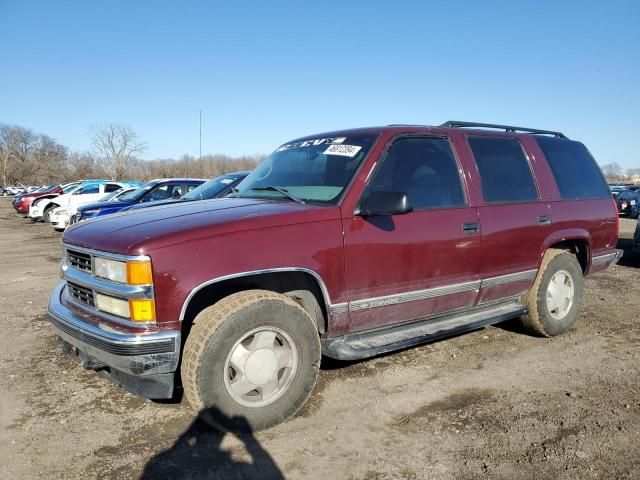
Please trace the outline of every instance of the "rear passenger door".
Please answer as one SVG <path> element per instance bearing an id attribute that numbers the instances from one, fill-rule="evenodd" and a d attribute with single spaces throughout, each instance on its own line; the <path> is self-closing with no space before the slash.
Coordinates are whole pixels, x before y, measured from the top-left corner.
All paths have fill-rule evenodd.
<path id="1" fill-rule="evenodd" d="M 481 267 L 482 281 L 478 303 L 485 303 L 522 294 L 530 288 L 537 272 L 540 249 L 550 230 L 551 218 L 549 203 L 541 200 L 539 191 L 528 154 L 517 137 L 481 135 L 467 135 L 467 142 L 477 166 L 475 182 L 481 187 L 474 190 L 479 194 L 478 209 L 482 232 L 482 263 Z"/>
<path id="2" fill-rule="evenodd" d="M 406 193 L 414 211 L 403 215 L 363 217 L 358 214 L 344 220 L 346 282 L 352 330 L 364 330 L 400 322 L 405 322 L 474 305 L 478 293 L 481 243 L 476 210 L 469 204 L 461 169 L 448 137 L 410 136 L 395 139 L 373 173 L 360 201 L 374 191 Z"/>

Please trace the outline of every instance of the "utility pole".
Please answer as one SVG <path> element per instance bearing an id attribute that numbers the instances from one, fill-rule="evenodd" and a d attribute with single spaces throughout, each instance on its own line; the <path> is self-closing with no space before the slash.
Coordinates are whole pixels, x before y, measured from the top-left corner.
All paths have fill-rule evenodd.
<path id="1" fill-rule="evenodd" d="M 202 152 L 202 111 L 200 108 L 199 113 L 199 160 L 201 160 Z"/>

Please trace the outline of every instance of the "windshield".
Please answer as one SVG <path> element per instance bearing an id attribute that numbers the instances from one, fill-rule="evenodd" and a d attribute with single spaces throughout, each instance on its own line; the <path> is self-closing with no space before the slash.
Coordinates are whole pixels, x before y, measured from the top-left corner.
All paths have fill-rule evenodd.
<path id="1" fill-rule="evenodd" d="M 125 202 L 132 201 L 137 201 L 152 188 L 156 185 L 154 184 L 149 184 L 138 188 L 128 193 L 118 197 L 117 200 Z"/>
<path id="2" fill-rule="evenodd" d="M 64 194 L 69 193 L 73 191 L 79 187 L 80 185 L 80 183 L 74 183 L 72 184 L 66 185 L 66 186 L 62 188 Z"/>
<path id="3" fill-rule="evenodd" d="M 238 185 L 236 193 L 237 197 L 298 199 L 305 202 L 336 203 L 364 158 L 377 138 L 377 135 L 354 135 L 346 137 L 317 137 L 283 145 L 270 155 Z M 272 188 L 276 187 L 287 192 L 282 192 Z"/>
<path id="4" fill-rule="evenodd" d="M 101 201 L 108 201 L 114 199 L 114 197 L 115 197 L 122 194 L 124 190 L 124 189 L 121 188 L 121 189 L 111 192 L 105 195 L 98 200 Z"/>
<path id="5" fill-rule="evenodd" d="M 198 186 L 183 196 L 182 199 L 189 200 L 210 199 L 215 197 L 227 188 L 237 180 L 243 176 L 239 175 L 224 175 L 212 179 Z"/>

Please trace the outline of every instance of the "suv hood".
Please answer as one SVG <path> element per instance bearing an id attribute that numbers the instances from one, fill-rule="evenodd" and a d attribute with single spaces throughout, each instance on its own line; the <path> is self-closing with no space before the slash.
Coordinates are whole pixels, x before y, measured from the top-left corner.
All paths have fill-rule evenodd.
<path id="1" fill-rule="evenodd" d="M 142 255 L 158 248 L 199 238 L 224 234 L 245 230 L 265 228 L 291 224 L 335 219 L 340 218 L 340 209 L 335 206 L 321 206 L 297 203 L 283 200 L 237 198 L 223 198 L 209 200 L 178 203 L 122 212 L 81 222 L 67 229 L 63 237 L 64 243 L 107 252 L 134 255 Z"/>

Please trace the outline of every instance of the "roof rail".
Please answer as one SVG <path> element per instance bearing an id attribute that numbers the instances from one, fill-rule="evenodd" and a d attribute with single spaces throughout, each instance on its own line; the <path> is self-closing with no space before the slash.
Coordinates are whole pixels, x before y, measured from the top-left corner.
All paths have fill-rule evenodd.
<path id="1" fill-rule="evenodd" d="M 483 123 L 459 121 L 448 121 L 439 126 L 443 127 L 466 128 L 474 128 L 472 127 L 486 128 L 501 129 L 507 132 L 512 132 L 514 133 L 519 132 L 535 134 L 541 134 L 552 135 L 558 138 L 569 138 L 561 132 L 513 126 L 496 124 Z"/>

